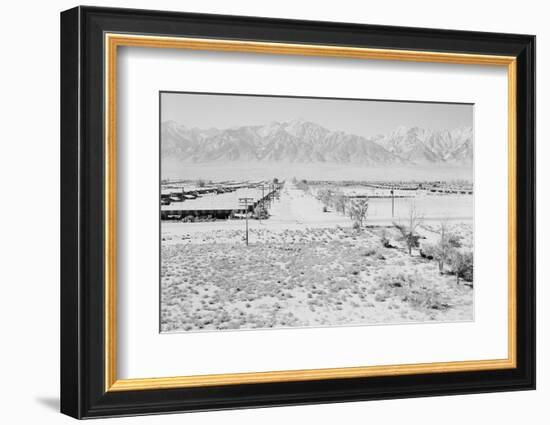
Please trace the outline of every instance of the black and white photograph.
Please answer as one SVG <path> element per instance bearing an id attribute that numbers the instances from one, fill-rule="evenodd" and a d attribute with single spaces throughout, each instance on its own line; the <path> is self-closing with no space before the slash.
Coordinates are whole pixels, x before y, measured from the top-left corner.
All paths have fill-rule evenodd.
<path id="1" fill-rule="evenodd" d="M 474 104 L 441 103 L 174 92 L 160 92 L 160 185 L 161 251 L 160 302 L 161 332 L 204 331 L 474 321 L 473 206 Z"/>

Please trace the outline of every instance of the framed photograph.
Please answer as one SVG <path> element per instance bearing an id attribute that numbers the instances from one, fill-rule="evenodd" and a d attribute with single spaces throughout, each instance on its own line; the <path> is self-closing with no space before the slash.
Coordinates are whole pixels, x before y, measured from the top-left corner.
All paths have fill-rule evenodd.
<path id="1" fill-rule="evenodd" d="M 78 7 L 61 13 L 61 412 L 82 418 L 535 389 L 535 36 L 87 7 Z"/>

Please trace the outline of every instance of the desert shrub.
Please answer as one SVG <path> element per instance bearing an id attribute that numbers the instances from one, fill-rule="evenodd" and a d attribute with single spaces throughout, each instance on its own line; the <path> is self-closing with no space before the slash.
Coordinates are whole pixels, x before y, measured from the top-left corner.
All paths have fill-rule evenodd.
<path id="1" fill-rule="evenodd" d="M 441 274 L 444 272 L 444 265 L 452 259 L 456 251 L 461 245 L 460 238 L 459 236 L 448 231 L 448 225 L 446 221 L 442 221 L 439 230 L 440 237 L 436 244 L 426 244 L 422 247 L 421 254 L 424 258 L 434 259 L 438 262 L 439 270 Z"/>
<path id="2" fill-rule="evenodd" d="M 254 218 L 259 219 L 265 219 L 269 218 L 269 214 L 267 210 L 264 205 L 260 204 L 258 204 L 254 209 L 253 216 Z"/>
<path id="3" fill-rule="evenodd" d="M 391 241 L 388 236 L 387 233 L 386 229 L 383 229 L 380 238 L 380 242 L 384 248 L 397 248 L 391 242 Z"/>
<path id="4" fill-rule="evenodd" d="M 432 244 L 424 244 L 420 250 L 420 254 L 422 258 L 426 258 L 427 259 L 432 260 L 437 257 L 435 257 L 435 246 Z"/>
<path id="5" fill-rule="evenodd" d="M 359 227 L 363 227 L 362 226 L 367 216 L 369 204 L 368 198 L 360 199 L 350 202 L 348 210 L 350 216 L 355 222 L 359 223 Z"/>
<path id="6" fill-rule="evenodd" d="M 382 246 L 387 247 L 387 246 L 389 243 L 389 238 L 387 237 L 387 233 L 385 229 L 383 229 L 380 236 L 380 241 L 382 245 Z"/>
<path id="7" fill-rule="evenodd" d="M 409 255 L 412 255 L 412 248 L 418 248 L 419 244 L 420 236 L 411 231 L 405 226 L 401 226 L 397 224 L 394 224 L 398 229 L 401 233 L 401 240 L 404 241 L 407 247 Z"/>
<path id="8" fill-rule="evenodd" d="M 377 291 L 375 294 L 375 298 L 374 296 L 375 301 L 380 302 L 384 302 L 388 298 L 388 294 L 386 292 L 382 291 Z"/>
<path id="9" fill-rule="evenodd" d="M 467 265 L 464 269 L 460 275 L 466 282 L 473 282 L 473 253 L 469 252 L 466 257 L 466 261 Z"/>
<path id="10" fill-rule="evenodd" d="M 450 307 L 448 303 L 447 297 L 443 295 L 441 291 L 433 288 L 430 289 L 426 288 L 419 288 L 411 291 L 405 296 L 403 300 L 409 303 L 413 307 L 422 309 L 423 308 L 429 309 L 444 310 Z"/>
<path id="11" fill-rule="evenodd" d="M 363 252 L 363 255 L 366 257 L 373 257 L 379 260 L 384 260 L 386 259 L 384 255 L 381 250 L 382 249 L 374 248 L 369 248 Z"/>
<path id="12" fill-rule="evenodd" d="M 379 286 L 376 293 L 382 293 L 386 294 L 386 298 L 396 298 L 403 302 L 405 302 L 417 309 L 432 309 L 443 310 L 449 308 L 449 299 L 442 291 L 432 285 L 427 285 L 419 273 L 411 274 L 406 274 L 402 272 L 389 272 L 378 277 L 377 282 Z"/>
<path id="13" fill-rule="evenodd" d="M 308 186 L 307 180 L 303 179 L 299 181 L 298 181 L 295 183 L 297 188 L 305 192 L 308 192 L 310 189 L 309 184 Z"/>
<path id="14" fill-rule="evenodd" d="M 462 246 L 461 240 L 462 239 L 459 235 L 450 233 L 452 234 L 450 234 L 447 235 L 447 243 L 451 246 L 457 248 Z"/>
<path id="15" fill-rule="evenodd" d="M 392 288 L 396 288 L 409 287 L 413 286 L 417 283 L 417 279 L 414 278 L 413 275 L 406 274 L 403 272 L 394 272 L 392 273 L 388 273 L 384 276 L 381 279 L 384 286 Z"/>
<path id="16" fill-rule="evenodd" d="M 474 266 L 470 267 L 460 275 L 466 282 L 473 282 L 473 267 Z"/>
<path id="17" fill-rule="evenodd" d="M 374 248 L 370 248 L 365 251 L 364 251 L 363 255 L 366 256 L 372 256 L 376 254 L 377 252 L 378 251 Z"/>
<path id="18" fill-rule="evenodd" d="M 460 277 L 466 281 L 471 282 L 473 281 L 473 251 L 466 251 L 462 252 L 458 250 L 455 250 L 448 260 L 452 273 L 456 275 L 456 282 L 458 285 Z"/>

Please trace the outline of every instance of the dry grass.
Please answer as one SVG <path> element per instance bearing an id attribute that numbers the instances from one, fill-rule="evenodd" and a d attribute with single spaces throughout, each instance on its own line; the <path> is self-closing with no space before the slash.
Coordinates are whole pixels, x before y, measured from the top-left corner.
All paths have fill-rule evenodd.
<path id="1" fill-rule="evenodd" d="M 473 315 L 471 288 L 455 284 L 453 277 L 440 275 L 434 262 L 410 256 L 400 249 L 390 249 L 380 246 L 380 236 L 369 230 L 358 232 L 341 228 L 290 230 L 278 232 L 260 231 L 251 238 L 255 242 L 248 247 L 241 243 L 243 233 L 235 230 L 217 231 L 216 236 L 162 246 L 161 285 L 162 289 L 161 324 L 163 331 L 242 329 L 384 323 L 399 323 L 428 321 L 471 320 Z"/>

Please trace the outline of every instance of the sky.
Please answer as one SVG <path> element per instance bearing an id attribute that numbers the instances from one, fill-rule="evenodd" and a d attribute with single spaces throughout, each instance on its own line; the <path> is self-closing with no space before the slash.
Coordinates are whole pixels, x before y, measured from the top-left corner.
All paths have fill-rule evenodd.
<path id="1" fill-rule="evenodd" d="M 411 127 L 416 126 L 426 129 L 436 130 L 449 129 L 473 125 L 473 104 L 460 104 L 390 101 L 278 97 L 268 96 L 233 95 L 162 92 L 161 97 L 161 122 L 172 120 L 189 127 L 195 127 L 203 129 L 214 128 L 223 129 L 237 126 L 252 125 L 265 125 L 274 121 L 285 122 L 298 119 L 314 122 L 332 131 L 341 131 L 367 137 L 390 132 L 400 126 Z"/>

